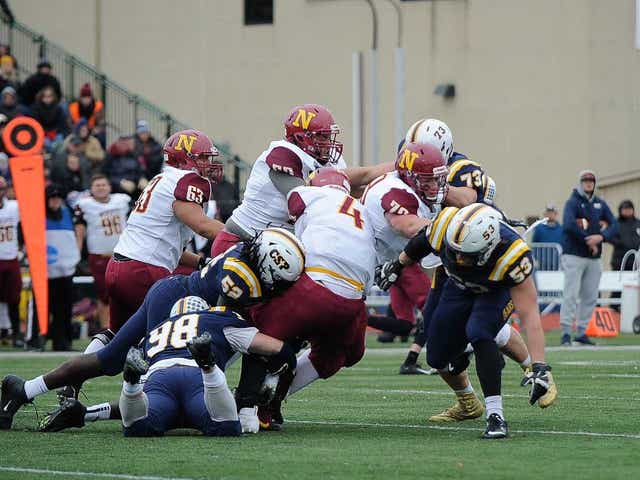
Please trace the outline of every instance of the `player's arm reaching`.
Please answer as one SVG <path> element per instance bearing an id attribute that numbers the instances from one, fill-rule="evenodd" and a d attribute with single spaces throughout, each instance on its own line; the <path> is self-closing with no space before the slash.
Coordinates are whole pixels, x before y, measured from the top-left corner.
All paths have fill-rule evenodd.
<path id="1" fill-rule="evenodd" d="M 347 168 L 342 171 L 348 176 L 352 189 L 355 190 L 368 184 L 378 177 L 384 174 L 395 170 L 395 162 L 386 162 L 381 164 L 372 166 Z"/>
<path id="2" fill-rule="evenodd" d="M 205 215 L 203 208 L 197 203 L 186 201 L 176 200 L 173 204 L 173 210 L 177 218 L 186 225 L 190 227 L 197 234 L 211 240 L 224 228 L 224 224 L 217 220 L 211 219 Z"/>

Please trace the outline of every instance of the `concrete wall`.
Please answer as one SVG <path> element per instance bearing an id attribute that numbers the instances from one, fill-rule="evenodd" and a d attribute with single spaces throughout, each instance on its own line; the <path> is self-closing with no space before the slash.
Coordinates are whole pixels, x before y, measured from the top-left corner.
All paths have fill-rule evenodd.
<path id="1" fill-rule="evenodd" d="M 640 84 L 640 52 L 634 49 L 635 0 L 446 0 L 399 2 L 403 20 L 402 42 L 406 56 L 405 126 L 427 115 L 443 119 L 453 129 L 456 148 L 484 164 L 497 183 L 500 204 L 515 217 L 539 212 L 548 201 L 562 206 L 582 168 L 593 168 L 602 176 L 619 176 L 638 168 Z M 12 4 L 17 18 L 90 62 L 96 62 L 110 76 L 217 139 L 231 142 L 232 149 L 251 162 L 271 139 L 281 136 L 281 121 L 290 106 L 303 101 L 329 105 L 342 128 L 348 162 L 352 151 L 352 124 L 351 65 L 353 51 L 364 52 L 364 99 L 368 99 L 370 84 L 368 79 L 372 30 L 371 12 L 365 0 L 275 0 L 274 25 L 243 26 L 243 1 L 229 0 L 108 0 L 22 0 Z M 392 160 L 398 140 L 394 132 L 394 93 L 393 56 L 398 34 L 395 9 L 385 0 L 374 0 L 379 21 L 378 44 L 380 92 L 379 159 Z M 368 104 L 364 106 L 364 162 L 372 158 Z M 435 85 L 453 82 L 458 95 L 450 101 L 433 95 Z"/>

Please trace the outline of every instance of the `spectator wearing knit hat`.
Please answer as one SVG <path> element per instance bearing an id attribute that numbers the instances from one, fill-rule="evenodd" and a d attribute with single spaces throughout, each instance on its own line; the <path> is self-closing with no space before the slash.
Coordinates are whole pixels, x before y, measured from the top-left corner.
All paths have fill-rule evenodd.
<path id="1" fill-rule="evenodd" d="M 14 62 L 11 56 L 6 55 L 2 55 L 0 58 L 0 90 L 7 86 L 11 86 L 15 88 L 19 88 L 19 83 L 17 80 L 17 75 L 14 66 Z"/>
<path id="2" fill-rule="evenodd" d="M 80 90 L 78 100 L 75 101 L 69 104 L 69 111 L 72 122 L 75 126 L 82 119 L 86 120 L 90 129 L 93 131 L 97 126 L 103 125 L 104 121 L 104 105 L 102 101 L 95 99 L 93 92 L 89 83 L 85 83 Z"/>
<path id="3" fill-rule="evenodd" d="M 564 208 L 563 216 L 562 263 L 565 278 L 560 317 L 563 334 L 561 340 L 562 345 L 570 345 L 572 326 L 575 317 L 576 323 L 576 334 L 573 341 L 579 344 L 593 345 L 585 333 L 598 298 L 598 290 L 602 269 L 601 262 L 602 244 L 605 240 L 610 242 L 618 230 L 618 224 L 606 202 L 595 195 L 596 177 L 594 171 L 586 170 L 580 173 L 578 187 L 574 189 Z M 576 307 L 580 299 L 579 309 Z"/>
<path id="4" fill-rule="evenodd" d="M 27 111 L 27 108 L 18 103 L 17 91 L 11 86 L 5 86 L 0 92 L 0 113 L 6 115 L 9 120 L 19 116 L 26 115 Z"/>
<path id="5" fill-rule="evenodd" d="M 32 105 L 30 115 L 40 123 L 44 130 L 45 136 L 45 149 L 49 152 L 54 150 L 58 143 L 62 143 L 64 139 L 70 132 L 68 118 L 57 97 L 55 91 L 52 87 L 47 86 L 38 93 L 36 97 L 36 102 Z"/>
<path id="6" fill-rule="evenodd" d="M 136 125 L 135 144 L 134 150 L 135 154 L 146 173 L 146 178 L 151 178 L 160 173 L 162 169 L 163 160 L 162 145 L 153 137 L 147 121 L 143 120 L 139 120 Z"/>
<path id="7" fill-rule="evenodd" d="M 37 64 L 37 72 L 27 78 L 20 88 L 18 90 L 20 101 L 24 106 L 31 106 L 35 101 L 37 94 L 46 87 L 51 87 L 58 99 L 62 99 L 62 93 L 59 81 L 55 76 L 51 74 L 52 67 L 50 61 L 43 59 Z"/>

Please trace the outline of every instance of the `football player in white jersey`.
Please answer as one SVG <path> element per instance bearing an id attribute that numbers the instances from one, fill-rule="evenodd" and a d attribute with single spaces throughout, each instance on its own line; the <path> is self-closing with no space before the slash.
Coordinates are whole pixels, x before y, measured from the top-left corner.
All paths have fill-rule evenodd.
<path id="1" fill-rule="evenodd" d="M 311 349 L 300 356 L 295 378 L 282 382 L 278 389 L 280 393 L 275 402 L 259 411 L 261 429 L 278 429 L 282 422 L 280 402 L 288 390 L 293 393 L 319 378 L 329 378 L 341 369 L 356 364 L 364 355 L 367 314 L 364 299 L 371 285 L 375 266 L 375 245 L 373 228 L 360 202 L 349 195 L 351 186 L 345 173 L 331 168 L 322 168 L 310 178 L 310 186 L 295 187 L 288 195 L 288 211 L 295 223 L 295 234 L 302 242 L 306 255 L 305 272 L 285 294 L 257 307 L 252 313 L 255 325 L 267 334 L 284 341 L 307 340 L 311 343 Z"/>
<path id="2" fill-rule="evenodd" d="M 304 185 L 310 173 L 322 167 L 329 167 L 344 170 L 349 179 L 351 186 L 355 189 L 365 185 L 378 176 L 394 168 L 391 162 L 371 167 L 348 168 L 342 156 L 342 144 L 337 139 L 340 129 L 329 110 L 323 106 L 314 104 L 304 104 L 293 107 L 284 122 L 285 136 L 283 140 L 273 141 L 255 162 L 248 180 L 242 203 L 236 208 L 226 224 L 223 232 L 217 236 L 210 256 L 215 257 L 239 241 L 251 238 L 255 233 L 261 231 L 268 226 L 276 226 L 294 230 L 288 218 L 286 195 L 293 187 Z"/>
<path id="3" fill-rule="evenodd" d="M 441 151 L 436 147 L 428 143 L 405 143 L 399 152 L 396 163 L 396 170 L 379 177 L 369 184 L 362 198 L 366 210 L 374 225 L 376 241 L 377 262 L 381 264 L 396 257 L 410 238 L 430 223 L 430 219 L 438 213 L 449 189 L 446 182 L 447 168 Z M 368 324 L 391 335 L 408 336 L 416 323 L 415 308 L 422 308 L 429 292 L 429 280 L 418 264 L 404 270 L 398 283 L 390 289 L 390 308 L 395 318 L 388 316 L 371 316 Z M 413 367 L 421 373 L 425 373 L 418 364 Z"/>
<path id="4" fill-rule="evenodd" d="M 22 281 L 18 256 L 19 249 L 18 244 L 18 226 L 20 219 L 17 201 L 7 199 L 8 182 L 0 176 L 0 310 L 0 314 L 5 315 L 8 311 L 12 333 L 12 340 L 13 346 L 22 346 L 22 342 L 18 341 L 19 329 L 19 304 L 22 287 Z"/>
<path id="5" fill-rule="evenodd" d="M 116 332 L 126 320 L 133 315 L 141 304 L 149 288 L 159 279 L 169 275 L 175 270 L 179 263 L 194 268 L 205 260 L 191 252 L 184 252 L 184 247 L 195 233 L 212 240 L 223 229 L 223 223 L 206 217 L 203 208 L 211 196 L 211 183 L 216 183 L 222 178 L 223 164 L 215 160 L 218 151 L 209 138 L 198 130 L 185 130 L 173 134 L 165 143 L 163 150 L 166 167 L 150 181 L 136 202 L 128 220 L 127 225 L 114 248 L 114 253 L 108 264 L 106 274 L 106 285 L 110 303 L 110 328 Z M 101 346 L 95 342 L 96 350 Z"/>
<path id="6" fill-rule="evenodd" d="M 105 274 L 108 262 L 116 244 L 125 227 L 131 199 L 128 195 L 119 193 L 111 194 L 111 185 L 106 175 L 102 174 L 96 174 L 91 179 L 90 186 L 91 196 L 81 199 L 76 206 L 74 216 L 76 235 L 79 250 L 81 251 L 85 237 L 87 242 L 88 259 L 98 298 L 98 316 L 103 329 L 109 322 L 108 298 L 105 283 Z"/>

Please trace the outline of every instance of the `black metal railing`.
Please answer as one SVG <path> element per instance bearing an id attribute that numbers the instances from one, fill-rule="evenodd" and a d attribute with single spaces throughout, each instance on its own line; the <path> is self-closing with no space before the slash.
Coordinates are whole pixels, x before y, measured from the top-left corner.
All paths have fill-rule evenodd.
<path id="1" fill-rule="evenodd" d="M 83 83 L 90 83 L 95 96 L 105 104 L 105 114 L 107 143 L 110 144 L 120 136 L 134 134 L 137 120 L 146 120 L 153 135 L 159 139 L 165 139 L 176 131 L 190 127 L 142 97 L 131 92 L 121 85 L 107 77 L 106 75 L 20 22 L 6 23 L 0 22 L 0 42 L 10 45 L 12 55 L 16 58 L 18 65 L 18 75 L 22 81 L 35 70 L 40 59 L 45 58 L 51 63 L 53 74 L 59 79 L 65 102 L 73 101 Z M 225 174 L 228 180 L 234 184 L 238 192 L 243 192 L 250 169 L 249 165 L 232 152 L 228 143 L 215 143 L 225 160 Z"/>

